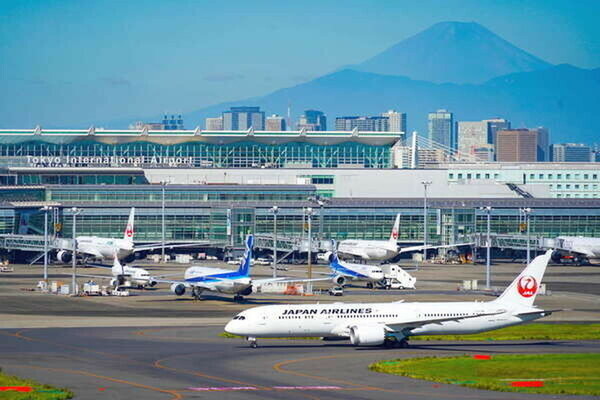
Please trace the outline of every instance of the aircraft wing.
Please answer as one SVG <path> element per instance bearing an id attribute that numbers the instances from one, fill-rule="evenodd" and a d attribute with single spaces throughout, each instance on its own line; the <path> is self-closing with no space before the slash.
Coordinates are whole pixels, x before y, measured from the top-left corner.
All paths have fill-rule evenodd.
<path id="1" fill-rule="evenodd" d="M 475 318 L 483 316 L 491 316 L 501 314 L 506 312 L 506 310 L 498 310 L 493 312 L 482 312 L 467 316 L 441 317 L 431 317 L 431 318 L 400 322 L 391 324 L 386 324 L 386 326 L 389 330 L 394 332 L 401 331 L 406 329 L 410 330 L 425 325 L 433 323 L 437 323 L 449 321 L 458 321 L 466 319 Z"/>
<path id="2" fill-rule="evenodd" d="M 149 251 L 153 250 L 160 249 L 163 247 L 162 243 L 152 243 L 154 244 L 140 245 L 136 245 L 133 250 L 134 252 L 145 251 Z M 199 245 L 196 243 L 172 243 L 174 244 L 165 243 L 164 247 L 169 249 L 176 248 L 189 247 L 193 247 Z"/>
<path id="3" fill-rule="evenodd" d="M 423 246 L 425 245 L 413 246 L 405 247 L 400 249 L 399 253 L 405 253 L 409 252 L 422 251 L 425 249 L 429 250 L 430 249 L 449 248 L 461 246 L 465 246 L 475 244 L 473 243 L 461 243 L 457 244 L 446 245 L 432 246 Z"/>
<path id="4" fill-rule="evenodd" d="M 172 285 L 173 284 L 182 284 L 187 288 L 196 287 L 201 288 L 205 290 L 215 290 L 213 285 L 216 281 L 209 282 L 195 281 L 179 280 L 157 279 L 150 279 L 154 282 L 161 284 L 160 283 L 168 284 Z"/>
<path id="5" fill-rule="evenodd" d="M 102 275 L 97 275 L 81 274 L 77 274 L 77 277 L 84 277 L 100 279 L 105 279 L 109 280 L 111 279 L 115 279 L 115 277 L 111 275 L 112 276 Z M 121 276 L 128 277 L 132 277 L 129 275 L 123 275 Z"/>
<path id="6" fill-rule="evenodd" d="M 310 282 L 323 281 L 327 281 L 331 279 L 330 277 L 326 278 L 318 278 L 306 279 L 300 278 L 282 277 L 280 278 L 272 278 L 259 279 L 257 280 L 253 278 L 252 283 L 253 286 L 260 286 L 265 284 L 274 282 L 283 283 L 301 283 Z"/>

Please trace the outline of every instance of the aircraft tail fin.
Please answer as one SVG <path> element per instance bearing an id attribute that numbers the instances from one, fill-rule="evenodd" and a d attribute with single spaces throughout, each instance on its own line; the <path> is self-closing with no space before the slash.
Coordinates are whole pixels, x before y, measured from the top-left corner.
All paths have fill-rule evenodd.
<path id="1" fill-rule="evenodd" d="M 340 263 L 337 252 L 335 240 L 332 240 L 332 250 L 330 255 L 329 256 L 329 265 L 330 269 L 334 272 L 339 268 L 340 264 Z"/>
<path id="2" fill-rule="evenodd" d="M 396 218 L 389 238 L 389 242 L 393 243 L 395 246 L 397 243 L 399 236 L 400 214 L 401 213 L 396 214 Z"/>
<path id="3" fill-rule="evenodd" d="M 548 250 L 544 254 L 537 256 L 505 290 L 494 302 L 532 307 L 536 297 L 548 263 L 551 257 L 553 250 Z"/>
<path id="4" fill-rule="evenodd" d="M 113 264 L 111 271 L 113 276 L 123 275 L 124 273 L 124 268 L 120 262 L 118 258 L 116 253 L 115 252 Z"/>
<path id="5" fill-rule="evenodd" d="M 244 255 L 242 258 L 238 271 L 239 274 L 248 276 L 252 265 L 252 256 L 253 244 L 254 238 L 253 240 L 253 235 L 248 235 L 246 239 L 246 247 Z"/>
<path id="6" fill-rule="evenodd" d="M 124 233 L 123 239 L 130 242 L 133 242 L 134 232 L 134 225 L 135 211 L 135 207 L 132 207 L 130 211 L 129 217 L 128 220 Z"/>

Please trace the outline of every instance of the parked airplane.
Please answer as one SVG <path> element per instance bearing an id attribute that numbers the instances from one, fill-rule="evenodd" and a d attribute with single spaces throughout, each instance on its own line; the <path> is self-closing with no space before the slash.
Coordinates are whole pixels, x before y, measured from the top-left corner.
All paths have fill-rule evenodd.
<path id="1" fill-rule="evenodd" d="M 366 282 L 366 286 L 369 288 L 373 288 L 375 283 L 380 282 L 385 278 L 381 267 L 371 265 L 350 263 L 339 260 L 336 251 L 333 252 L 328 252 L 329 266 L 332 272 L 332 279 L 333 283 L 339 286 L 343 286 L 347 284 L 349 280 Z M 335 244 L 334 242 L 333 248 L 335 248 Z"/>
<path id="2" fill-rule="evenodd" d="M 434 246 L 429 246 L 420 245 L 401 248 L 397 242 L 399 235 L 400 214 L 397 214 L 390 236 L 388 240 L 353 240 L 347 239 L 340 242 L 336 251 L 343 257 L 357 257 L 366 260 L 373 260 L 384 261 L 389 260 L 402 253 L 406 253 L 420 251 L 427 249 L 454 248 L 460 246 L 469 245 L 473 243 L 464 243 L 448 245 Z"/>
<path id="3" fill-rule="evenodd" d="M 225 332 L 246 337 L 252 347 L 256 347 L 256 337 L 286 337 L 309 336 L 332 338 L 349 338 L 352 344 L 359 346 L 376 346 L 381 345 L 406 347 L 410 336 L 424 335 L 467 334 L 477 333 L 529 322 L 550 315 L 554 310 L 542 310 L 533 304 L 546 268 L 552 254 L 552 249 L 535 258 L 497 299 L 487 302 L 421 302 L 405 303 L 401 301 L 389 303 L 282 305 L 260 306 L 243 311 L 235 316 L 225 327 Z"/>
<path id="4" fill-rule="evenodd" d="M 110 285 L 116 287 L 131 287 L 132 285 L 140 289 L 150 286 L 151 287 L 155 286 L 157 282 L 146 269 L 124 265 L 121 264 L 117 257 L 113 257 L 113 264 L 111 268 L 111 276 L 80 274 L 77 276 L 88 277 L 99 279 L 110 279 Z M 97 267 L 105 267 L 103 266 L 97 265 Z"/>
<path id="5" fill-rule="evenodd" d="M 600 259 L 600 238 L 560 236 L 554 239 L 550 239 L 551 245 L 555 250 L 552 255 L 552 260 L 555 262 L 559 262 L 566 256 L 572 257 L 574 264 L 579 265 L 589 263 L 589 259 Z"/>
<path id="6" fill-rule="evenodd" d="M 309 281 L 304 279 L 291 279 L 283 277 L 257 280 L 250 277 L 250 271 L 252 263 L 253 235 L 248 235 L 246 242 L 246 247 L 244 255 L 241 260 L 238 270 L 234 271 L 211 267 L 204 267 L 194 266 L 187 269 L 184 275 L 184 280 L 166 280 L 158 279 L 157 283 L 167 283 L 171 284 L 171 291 L 179 296 L 184 295 L 187 289 L 191 289 L 193 298 L 199 299 L 202 291 L 209 291 L 221 293 L 234 294 L 234 300 L 237 301 L 243 300 L 243 296 L 251 295 L 253 286 L 260 286 L 269 282 L 304 282 Z M 321 279 L 313 279 L 313 281 Z"/>
<path id="7" fill-rule="evenodd" d="M 108 238 L 96 236 L 77 236 L 77 253 L 87 259 L 92 259 L 109 260 L 113 259 L 116 255 L 118 259 L 132 261 L 134 253 L 158 249 L 162 247 L 161 243 L 145 245 L 134 245 L 134 228 L 135 208 L 132 206 L 127 223 L 122 239 Z M 72 260 L 72 253 L 71 249 L 62 249 L 57 252 L 57 259 L 66 264 Z M 187 247 L 191 245 L 178 243 L 176 244 L 168 244 L 168 248 L 177 247 Z"/>
<path id="8" fill-rule="evenodd" d="M 341 256 L 358 257 L 365 260 L 377 260 L 384 261 L 392 258 L 399 254 L 399 247 L 397 243 L 399 232 L 400 214 L 397 214 L 390 236 L 388 240 L 355 240 L 347 239 L 340 242 L 338 246 L 337 251 Z"/>

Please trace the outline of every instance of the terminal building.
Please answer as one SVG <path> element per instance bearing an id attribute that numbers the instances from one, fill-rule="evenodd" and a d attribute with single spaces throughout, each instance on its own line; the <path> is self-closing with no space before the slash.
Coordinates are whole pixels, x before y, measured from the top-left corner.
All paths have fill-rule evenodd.
<path id="1" fill-rule="evenodd" d="M 0 130 L 0 234 L 43 234 L 44 214 L 40 209 L 44 204 L 55 207 L 51 234 L 67 238 L 71 236 L 72 206 L 84 210 L 77 218 L 78 234 L 121 237 L 131 205 L 136 207 L 136 241 L 149 242 L 161 241 L 162 204 L 165 208 L 166 241 L 204 240 L 222 246 L 241 246 L 246 233 L 272 233 L 274 218 L 271 207 L 278 205 L 278 231 L 281 235 L 306 236 L 310 209 L 314 237 L 326 239 L 384 239 L 388 237 L 396 213 L 401 213 L 400 242 L 417 243 L 423 240 L 423 181 L 429 181 L 427 218 L 430 242 L 438 244 L 462 243 L 473 234 L 484 232 L 487 216 L 479 207 L 492 206 L 492 233 L 520 234 L 524 218 L 519 208 L 532 207 L 530 234 L 548 237 L 563 235 L 600 236 L 600 171 L 594 163 L 507 163 L 485 162 L 442 163 L 429 169 L 402 169 L 396 157 L 398 146 L 406 146 L 405 132 L 317 131 L 220 131 L 184 130 L 167 131 L 133 130 Z"/>

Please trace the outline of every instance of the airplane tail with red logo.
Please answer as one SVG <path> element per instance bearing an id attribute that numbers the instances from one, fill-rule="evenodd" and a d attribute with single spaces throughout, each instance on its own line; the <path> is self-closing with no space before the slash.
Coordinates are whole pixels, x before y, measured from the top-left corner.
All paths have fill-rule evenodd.
<path id="1" fill-rule="evenodd" d="M 130 242 L 133 242 L 134 232 L 134 221 L 135 209 L 133 206 L 130 211 L 129 217 L 128 220 L 124 233 L 123 239 Z"/>
<path id="2" fill-rule="evenodd" d="M 389 242 L 394 243 L 392 244 L 396 245 L 399 237 L 399 231 L 400 217 L 400 213 L 396 214 L 396 218 L 390 235 Z"/>
<path id="3" fill-rule="evenodd" d="M 521 306 L 531 307 L 539 290 L 545 271 L 552 254 L 553 250 L 548 250 L 546 253 L 536 257 L 506 289 L 495 302 Z"/>

